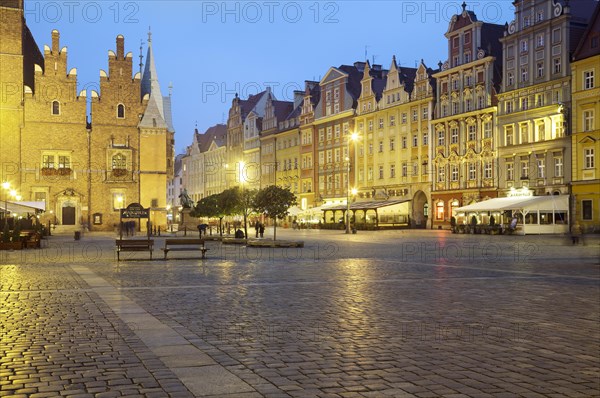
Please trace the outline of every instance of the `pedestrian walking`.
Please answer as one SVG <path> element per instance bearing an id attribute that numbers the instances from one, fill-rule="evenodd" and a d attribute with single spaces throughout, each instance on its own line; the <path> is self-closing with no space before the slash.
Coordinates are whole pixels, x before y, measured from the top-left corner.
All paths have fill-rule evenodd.
<path id="1" fill-rule="evenodd" d="M 258 220 L 255 223 L 255 233 L 256 231 L 255 237 L 257 238 L 259 237 L 260 223 Z"/>
<path id="2" fill-rule="evenodd" d="M 259 225 L 260 238 L 263 238 L 264 237 L 265 225 L 261 223 Z"/>

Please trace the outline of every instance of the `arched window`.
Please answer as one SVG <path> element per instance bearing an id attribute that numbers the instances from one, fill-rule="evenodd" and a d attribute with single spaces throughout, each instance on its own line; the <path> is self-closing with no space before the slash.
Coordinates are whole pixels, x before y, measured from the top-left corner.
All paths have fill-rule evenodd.
<path id="1" fill-rule="evenodd" d="M 56 101 L 56 100 L 52 102 L 52 115 L 59 115 L 60 113 L 60 105 L 59 101 Z"/>
<path id="2" fill-rule="evenodd" d="M 112 168 L 113 170 L 118 169 L 122 170 L 126 169 L 126 158 L 123 154 L 119 153 L 112 157 Z"/>
<path id="3" fill-rule="evenodd" d="M 117 118 L 124 118 L 125 116 L 125 108 L 123 104 L 119 104 L 117 107 Z"/>

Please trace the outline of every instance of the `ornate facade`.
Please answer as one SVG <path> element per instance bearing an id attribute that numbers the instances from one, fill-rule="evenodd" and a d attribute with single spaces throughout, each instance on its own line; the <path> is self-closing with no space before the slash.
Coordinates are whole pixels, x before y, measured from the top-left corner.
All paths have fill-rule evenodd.
<path id="1" fill-rule="evenodd" d="M 445 35 L 448 40 L 448 60 L 442 65 L 441 71 L 433 75 L 437 83 L 437 105 L 433 122 L 431 140 L 433 163 L 432 199 L 433 203 L 433 225 L 447 225 L 453 213 L 453 208 L 491 198 L 496 197 L 498 176 L 496 160 L 497 154 L 497 145 L 495 132 L 496 120 L 496 94 L 499 88 L 502 52 L 498 41 L 504 31 L 502 26 L 479 21 L 474 13 L 467 10 L 463 2 L 463 12 L 453 17 Z"/>

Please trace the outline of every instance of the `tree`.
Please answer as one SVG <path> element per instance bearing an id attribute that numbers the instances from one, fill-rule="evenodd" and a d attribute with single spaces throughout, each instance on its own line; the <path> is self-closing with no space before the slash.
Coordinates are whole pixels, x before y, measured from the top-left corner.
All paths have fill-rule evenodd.
<path id="1" fill-rule="evenodd" d="M 222 203 L 222 193 L 220 194 L 214 194 L 207 197 L 201 199 L 196 205 L 193 211 L 193 216 L 197 217 L 218 218 L 219 220 L 219 229 L 221 237 L 222 235 L 222 221 L 224 217 L 228 214 L 227 210 L 227 206 Z"/>
<path id="2" fill-rule="evenodd" d="M 258 211 L 266 214 L 270 218 L 274 219 L 274 240 L 276 240 L 276 224 L 277 218 L 283 218 L 288 215 L 289 208 L 297 204 L 296 196 L 287 188 L 283 188 L 272 185 L 258 191 L 254 200 L 254 208 Z"/>
<path id="3" fill-rule="evenodd" d="M 235 197 L 235 203 L 233 211 L 235 214 L 239 214 L 243 215 L 244 223 L 244 231 L 246 239 L 248 238 L 247 221 L 249 214 L 253 211 L 254 207 L 254 200 L 256 196 L 258 191 L 254 189 L 241 189 L 236 186 L 233 190 Z"/>

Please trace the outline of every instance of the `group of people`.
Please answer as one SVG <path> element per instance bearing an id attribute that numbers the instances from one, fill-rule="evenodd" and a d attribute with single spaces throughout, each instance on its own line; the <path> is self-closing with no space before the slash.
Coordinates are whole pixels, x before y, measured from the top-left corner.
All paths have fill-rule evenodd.
<path id="1" fill-rule="evenodd" d="M 136 225 L 135 221 L 125 221 L 121 223 L 121 230 L 126 233 L 126 236 L 135 236 Z"/>
<path id="2" fill-rule="evenodd" d="M 254 225 L 256 233 L 256 237 L 257 239 L 260 235 L 260 238 L 263 238 L 264 236 L 265 229 L 265 225 L 259 221 L 257 220 Z"/>

